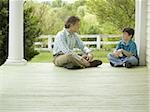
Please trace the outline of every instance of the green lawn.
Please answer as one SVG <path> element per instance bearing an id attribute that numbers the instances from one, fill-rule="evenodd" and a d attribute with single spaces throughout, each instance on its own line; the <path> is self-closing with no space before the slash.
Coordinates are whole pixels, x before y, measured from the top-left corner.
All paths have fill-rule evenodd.
<path id="1" fill-rule="evenodd" d="M 40 62 L 43 63 L 52 62 L 53 59 L 52 52 L 40 52 L 40 54 L 35 56 L 30 62 L 34 62 L 32 63 L 36 62 Z M 99 59 L 103 61 L 105 63 L 109 62 L 108 61 L 107 58 L 107 54 L 112 51 L 108 50 L 100 49 L 102 50 L 99 50 L 93 51 L 94 57 L 94 59 Z"/>

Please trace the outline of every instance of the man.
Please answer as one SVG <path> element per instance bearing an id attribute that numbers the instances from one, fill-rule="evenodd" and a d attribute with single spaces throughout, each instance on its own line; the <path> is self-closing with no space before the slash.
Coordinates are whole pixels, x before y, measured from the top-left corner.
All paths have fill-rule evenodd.
<path id="1" fill-rule="evenodd" d="M 114 52 L 109 54 L 108 53 L 108 58 L 110 62 L 111 66 L 116 67 L 121 67 L 123 66 L 127 68 L 131 68 L 133 66 L 137 66 L 139 62 L 139 57 L 138 57 L 136 44 L 132 39 L 134 35 L 134 29 L 130 28 L 125 28 L 123 31 L 123 37 L 122 39 L 117 46 Z"/>
<path id="2" fill-rule="evenodd" d="M 87 48 L 79 38 L 76 33 L 78 30 L 80 26 L 80 20 L 79 18 L 75 16 L 72 16 L 68 18 L 65 24 L 65 28 L 62 31 L 58 32 L 55 38 L 54 46 L 53 51 L 54 60 L 53 61 L 56 66 L 63 67 L 70 69 L 84 68 L 91 67 L 97 67 L 97 66 L 102 64 L 102 61 L 96 60 L 92 61 L 93 57 L 93 54 L 91 54 L 91 50 Z M 83 55 L 79 55 L 74 52 L 73 53 L 73 48 L 80 48 L 83 53 Z"/>

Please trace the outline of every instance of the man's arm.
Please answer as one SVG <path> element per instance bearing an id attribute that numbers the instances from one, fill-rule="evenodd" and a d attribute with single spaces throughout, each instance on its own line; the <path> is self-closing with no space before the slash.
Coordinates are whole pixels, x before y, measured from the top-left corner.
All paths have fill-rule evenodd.
<path id="1" fill-rule="evenodd" d="M 75 34 L 76 38 L 75 36 L 76 40 L 76 47 L 77 47 L 83 51 L 86 55 L 83 56 L 83 58 L 90 62 L 90 60 L 91 62 L 93 58 L 93 54 L 92 54 L 90 49 L 84 45 L 80 38 L 76 35 Z"/>
<path id="2" fill-rule="evenodd" d="M 87 54 L 91 52 L 91 50 L 83 44 L 82 40 L 79 38 L 77 34 L 75 34 L 76 42 L 76 47 L 80 49 L 85 53 Z"/>

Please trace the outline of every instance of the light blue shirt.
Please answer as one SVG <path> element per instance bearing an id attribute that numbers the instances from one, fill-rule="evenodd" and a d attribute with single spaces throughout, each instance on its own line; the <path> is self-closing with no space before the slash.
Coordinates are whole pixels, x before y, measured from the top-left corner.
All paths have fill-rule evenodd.
<path id="1" fill-rule="evenodd" d="M 85 46 L 76 33 L 74 33 L 68 32 L 68 31 L 65 27 L 62 31 L 58 32 L 55 38 L 54 44 L 53 53 L 54 54 L 61 52 L 63 52 L 65 54 L 73 54 L 73 48 L 78 48 L 82 50 L 82 52 L 87 53 L 91 52 L 91 50 Z"/>

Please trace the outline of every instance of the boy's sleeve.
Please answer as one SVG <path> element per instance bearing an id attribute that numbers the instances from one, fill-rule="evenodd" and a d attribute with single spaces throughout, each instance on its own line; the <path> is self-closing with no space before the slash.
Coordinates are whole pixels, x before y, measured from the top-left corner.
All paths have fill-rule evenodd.
<path id="1" fill-rule="evenodd" d="M 137 47 L 135 43 L 133 43 L 132 45 L 131 43 L 130 51 L 135 57 L 137 52 Z"/>
<path id="2" fill-rule="evenodd" d="M 121 49 L 121 42 L 119 42 L 116 47 L 116 51 L 117 50 Z"/>

